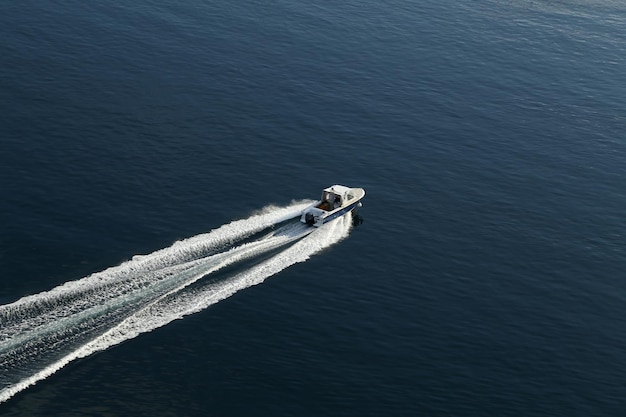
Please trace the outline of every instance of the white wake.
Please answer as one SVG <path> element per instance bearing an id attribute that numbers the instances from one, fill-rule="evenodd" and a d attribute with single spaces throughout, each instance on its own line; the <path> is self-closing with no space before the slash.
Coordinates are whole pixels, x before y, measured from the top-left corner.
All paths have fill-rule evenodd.
<path id="1" fill-rule="evenodd" d="M 286 207 L 268 207 L 249 218 L 232 222 L 210 232 L 177 242 L 171 246 L 147 255 L 136 256 L 120 265 L 75 281 L 70 281 L 51 290 L 22 298 L 13 303 L 0 306 L 0 403 L 35 383 L 50 376 L 72 361 L 105 349 L 167 324 L 182 317 L 202 310 L 248 287 L 262 283 L 265 279 L 298 262 L 303 262 L 314 254 L 346 237 L 351 225 L 351 216 L 347 215 L 318 229 L 308 227 L 296 221 L 287 222 L 298 215 L 311 202 L 299 202 Z M 252 262 L 236 274 L 222 279 L 214 278 L 217 271 L 247 260 Z"/>

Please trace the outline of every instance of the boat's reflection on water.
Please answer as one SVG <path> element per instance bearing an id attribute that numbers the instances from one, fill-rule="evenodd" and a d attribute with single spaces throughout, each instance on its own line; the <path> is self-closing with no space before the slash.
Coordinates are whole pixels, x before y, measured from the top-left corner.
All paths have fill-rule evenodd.
<path id="1" fill-rule="evenodd" d="M 353 227 L 356 227 L 362 224 L 364 220 L 362 216 L 355 212 L 353 212 L 352 219 L 352 223 Z"/>

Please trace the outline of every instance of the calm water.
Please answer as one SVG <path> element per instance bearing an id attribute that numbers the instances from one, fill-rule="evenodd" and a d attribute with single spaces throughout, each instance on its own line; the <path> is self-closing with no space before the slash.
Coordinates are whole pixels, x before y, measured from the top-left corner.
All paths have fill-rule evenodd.
<path id="1" fill-rule="evenodd" d="M 0 47 L 0 228 L 0 414 L 4 416 L 252 416 L 617 416 L 625 413 L 626 253 L 624 249 L 626 161 L 626 8 L 621 1 L 480 1 L 293 2 L 281 1 L 91 2 L 13 1 L 0 7 Z M 358 227 L 346 221 L 309 233 L 291 219 L 305 199 L 317 198 L 323 187 L 337 183 L 367 189 Z"/>

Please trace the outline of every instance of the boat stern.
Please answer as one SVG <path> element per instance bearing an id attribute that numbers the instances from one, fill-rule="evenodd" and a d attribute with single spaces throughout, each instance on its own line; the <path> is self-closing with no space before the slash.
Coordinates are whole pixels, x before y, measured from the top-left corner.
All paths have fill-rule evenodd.
<path id="1" fill-rule="evenodd" d="M 324 222 L 325 211 L 321 209 L 314 207 L 309 207 L 302 212 L 300 219 L 301 222 L 310 225 L 317 227 L 321 226 Z"/>

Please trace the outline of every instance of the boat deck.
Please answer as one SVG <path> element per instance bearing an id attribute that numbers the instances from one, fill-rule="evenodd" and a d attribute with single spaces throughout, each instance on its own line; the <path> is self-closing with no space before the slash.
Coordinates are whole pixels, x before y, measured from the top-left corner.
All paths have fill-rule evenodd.
<path id="1" fill-rule="evenodd" d="M 317 208 L 327 211 L 331 211 L 331 207 L 329 202 L 322 202 L 321 204 L 317 205 Z"/>

